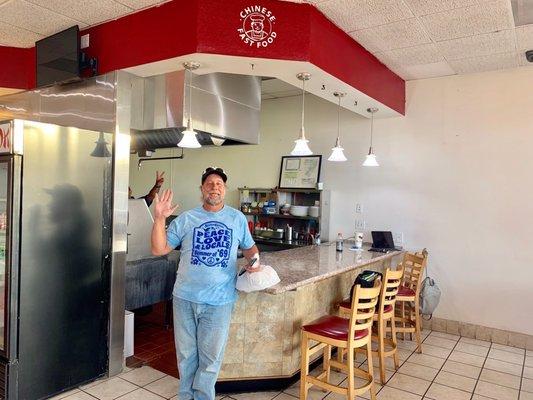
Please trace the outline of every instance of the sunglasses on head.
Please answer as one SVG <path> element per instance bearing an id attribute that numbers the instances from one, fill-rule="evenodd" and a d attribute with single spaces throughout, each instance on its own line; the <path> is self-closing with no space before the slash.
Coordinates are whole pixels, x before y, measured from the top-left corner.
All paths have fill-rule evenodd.
<path id="1" fill-rule="evenodd" d="M 204 172 L 203 174 L 210 172 L 216 171 L 217 172 L 223 173 L 225 174 L 224 170 L 222 168 L 214 167 L 208 167 Z"/>

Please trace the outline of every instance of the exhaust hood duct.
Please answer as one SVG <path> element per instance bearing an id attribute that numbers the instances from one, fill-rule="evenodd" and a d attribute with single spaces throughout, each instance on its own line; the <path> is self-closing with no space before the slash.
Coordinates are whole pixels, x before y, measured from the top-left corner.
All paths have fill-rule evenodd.
<path id="1" fill-rule="evenodd" d="M 221 73 L 212 73 L 203 75 L 195 75 L 192 87 L 192 108 L 194 112 L 192 116 L 192 124 L 197 134 L 197 138 L 202 146 L 209 145 L 223 146 L 241 144 L 258 144 L 261 100 L 261 77 Z M 160 148 L 174 148 L 183 136 L 189 116 L 189 76 L 184 70 L 146 78 L 138 78 L 134 83 L 132 89 L 132 136 L 131 147 L 133 151 L 152 150 Z"/>

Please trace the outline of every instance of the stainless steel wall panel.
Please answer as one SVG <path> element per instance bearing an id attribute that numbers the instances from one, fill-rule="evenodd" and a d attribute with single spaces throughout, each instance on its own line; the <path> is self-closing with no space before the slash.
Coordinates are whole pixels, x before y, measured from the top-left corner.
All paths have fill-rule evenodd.
<path id="1" fill-rule="evenodd" d="M 111 158 L 92 157 L 91 153 L 99 136 L 99 132 L 32 122 L 24 122 L 24 152 L 20 268 L 19 379 L 19 399 L 38 399 L 106 374 L 108 360 L 107 348 L 109 305 L 109 267 L 107 261 L 111 250 L 106 231 L 111 224 L 107 198 L 111 192 Z M 108 143 L 112 142 L 113 134 L 105 133 L 104 137 Z"/>
<path id="2" fill-rule="evenodd" d="M 0 97 L 0 120 L 15 118 L 55 124 L 67 127 L 76 127 L 82 129 L 109 132 L 113 132 L 115 127 L 115 104 L 114 73 L 88 79 L 80 82 L 57 86 Z"/>
<path id="3" fill-rule="evenodd" d="M 116 122 L 114 144 L 113 173 L 113 209 L 111 289 L 109 333 L 108 347 L 109 351 L 109 377 L 122 372 L 124 357 L 124 329 L 125 307 L 125 272 L 127 241 L 128 186 L 129 178 L 130 143 L 131 101 L 132 93 L 132 83 L 135 79 L 133 75 L 120 71 L 116 73 Z"/>

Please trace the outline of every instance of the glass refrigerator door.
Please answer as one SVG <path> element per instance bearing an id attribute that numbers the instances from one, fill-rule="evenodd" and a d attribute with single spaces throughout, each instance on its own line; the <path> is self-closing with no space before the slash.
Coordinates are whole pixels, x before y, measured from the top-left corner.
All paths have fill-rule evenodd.
<path id="1" fill-rule="evenodd" d="M 6 255 L 7 255 L 6 249 L 8 234 L 7 235 L 9 182 L 10 174 L 10 160 L 3 157 L 0 161 L 0 354 L 6 354 L 7 318 L 8 313 L 7 306 L 8 291 L 7 280 L 9 271 L 7 267 Z"/>

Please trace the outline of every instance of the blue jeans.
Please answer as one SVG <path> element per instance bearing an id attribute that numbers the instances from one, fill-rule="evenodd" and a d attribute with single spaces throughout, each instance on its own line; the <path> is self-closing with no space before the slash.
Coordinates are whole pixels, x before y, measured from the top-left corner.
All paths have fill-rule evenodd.
<path id="1" fill-rule="evenodd" d="M 173 307 L 174 331 L 180 381 L 178 400 L 215 400 L 215 385 L 222 362 L 229 331 L 231 316 L 234 303 L 218 306 L 196 303 L 173 297 Z"/>

